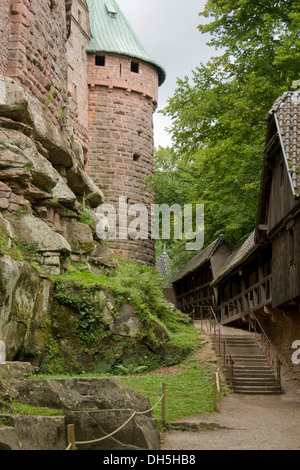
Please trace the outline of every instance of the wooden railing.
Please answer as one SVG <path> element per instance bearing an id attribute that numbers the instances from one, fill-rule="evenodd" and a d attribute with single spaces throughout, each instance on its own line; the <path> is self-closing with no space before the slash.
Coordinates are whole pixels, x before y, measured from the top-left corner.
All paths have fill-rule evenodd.
<path id="1" fill-rule="evenodd" d="M 272 273 L 260 281 L 254 284 L 237 295 L 222 303 L 218 308 L 220 314 L 221 322 L 249 314 L 251 312 L 271 303 L 272 301 Z"/>
<path id="2" fill-rule="evenodd" d="M 269 364 L 276 370 L 276 375 L 277 381 L 281 389 L 281 370 L 282 362 L 280 358 L 279 354 L 275 347 L 270 340 L 254 312 L 249 315 L 249 331 L 253 330 L 255 333 L 255 338 L 258 343 L 258 338 L 260 339 L 261 347 L 264 354 L 268 360 Z"/>
<path id="3" fill-rule="evenodd" d="M 198 307 L 199 304 L 202 303 L 204 304 L 211 303 L 211 299 L 213 295 L 213 291 L 211 286 L 211 282 L 207 282 L 206 284 L 196 287 L 185 292 L 181 294 L 177 295 L 177 299 L 179 308 L 183 309 L 186 307 L 190 308 L 193 307 Z"/>
<path id="4" fill-rule="evenodd" d="M 223 363 L 224 368 L 228 367 L 229 375 L 230 385 L 233 390 L 233 382 L 234 368 L 235 360 L 233 355 L 230 350 L 229 346 L 224 336 L 221 331 L 221 327 L 219 323 L 215 312 L 212 306 L 209 306 L 210 313 L 209 315 L 210 333 L 213 329 L 214 338 L 214 342 L 217 347 L 217 352 Z"/>

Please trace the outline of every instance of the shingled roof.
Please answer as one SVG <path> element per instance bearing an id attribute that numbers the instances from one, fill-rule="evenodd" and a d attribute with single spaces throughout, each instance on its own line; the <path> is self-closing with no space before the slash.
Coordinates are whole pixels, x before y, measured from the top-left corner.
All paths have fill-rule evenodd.
<path id="1" fill-rule="evenodd" d="M 276 100 L 266 117 L 268 122 L 273 116 L 275 119 L 282 149 L 290 176 L 291 184 L 294 196 L 296 197 L 300 197 L 300 91 L 290 91 L 285 93 Z"/>
<path id="2" fill-rule="evenodd" d="M 207 247 L 199 253 L 182 267 L 180 271 L 176 274 L 172 281 L 174 283 L 178 281 L 197 269 L 198 269 L 208 261 L 211 261 L 212 268 L 214 276 L 219 271 L 225 262 L 228 257 L 231 247 L 229 243 L 225 238 L 224 235 L 222 235 L 219 237 Z M 227 248 L 224 250 L 219 250 L 217 249 L 223 245 Z"/>
<path id="3" fill-rule="evenodd" d="M 218 274 L 214 279 L 212 285 L 216 285 L 221 279 L 229 273 L 235 268 L 237 267 L 251 255 L 257 246 L 255 240 L 255 229 L 243 244 L 238 248 L 229 256 L 224 264 L 218 273 Z"/>

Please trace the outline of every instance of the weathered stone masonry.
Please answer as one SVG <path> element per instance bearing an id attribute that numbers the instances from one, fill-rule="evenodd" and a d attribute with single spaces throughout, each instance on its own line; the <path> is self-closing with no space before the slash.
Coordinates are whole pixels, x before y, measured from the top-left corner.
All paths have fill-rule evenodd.
<path id="1" fill-rule="evenodd" d="M 123 195 L 127 200 L 129 205 L 136 204 L 143 204 L 147 207 L 149 216 L 151 212 L 151 206 L 154 202 L 154 193 L 149 189 L 145 189 L 147 176 L 153 174 L 153 113 L 156 109 L 157 101 L 158 76 L 156 71 L 147 64 L 139 63 L 139 75 L 131 71 L 131 59 L 115 55 L 106 55 L 105 59 L 106 67 L 101 67 L 95 65 L 96 56 L 90 54 L 88 64 L 90 132 L 91 142 L 89 161 L 89 171 L 98 185 L 102 187 L 107 200 L 118 208 L 119 197 Z M 118 240 L 118 253 L 127 257 L 131 255 L 150 263 L 154 263 L 154 244 L 149 236 L 148 240 Z"/>
<path id="2" fill-rule="evenodd" d="M 106 202 L 115 204 L 122 195 L 130 204 L 144 204 L 150 214 L 151 205 L 154 201 L 154 195 L 151 189 L 145 189 L 147 177 L 153 173 L 153 113 L 157 106 L 158 87 L 164 80 L 164 72 L 145 52 L 115 1 L 108 3 L 102 0 L 2 0 L 0 6 L 0 50 L 0 74 L 11 78 L 39 103 L 43 116 L 47 116 L 60 134 L 61 138 L 70 144 L 78 160 L 78 168 L 67 171 L 72 165 L 68 158 L 51 151 L 51 162 L 68 184 L 77 186 L 80 194 L 84 193 L 84 189 L 76 174 L 84 167 L 99 188 L 103 189 Z M 149 236 L 146 240 L 118 240 L 113 244 L 117 254 L 142 260 L 150 263 L 154 263 L 154 243 Z"/>

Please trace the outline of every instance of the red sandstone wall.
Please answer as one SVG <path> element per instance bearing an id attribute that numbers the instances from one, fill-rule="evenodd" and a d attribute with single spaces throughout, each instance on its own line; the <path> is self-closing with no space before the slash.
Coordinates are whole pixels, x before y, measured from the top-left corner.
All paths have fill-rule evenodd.
<path id="1" fill-rule="evenodd" d="M 82 47 L 86 47 L 88 40 L 83 28 L 75 33 L 76 48 L 70 48 L 67 54 L 67 35 L 66 4 L 65 0 L 1 0 L 0 7 L 0 26 L 1 30 L 0 41 L 1 52 L 0 59 L 0 73 L 10 77 L 20 82 L 26 91 L 39 100 L 44 110 L 57 126 L 72 128 L 82 141 L 87 145 L 87 105 L 81 115 L 79 104 L 69 100 L 68 91 L 68 62 L 75 61 L 82 81 L 77 84 L 80 90 L 87 88 L 86 77 L 86 56 L 83 52 Z M 80 3 L 83 12 L 86 12 L 83 0 L 69 0 L 69 4 L 73 2 L 78 10 Z M 78 57 L 78 49 L 80 45 L 80 53 Z M 87 93 L 84 99 L 87 103 Z"/>
<path id="2" fill-rule="evenodd" d="M 56 123 L 61 121 L 61 114 L 66 102 L 67 82 L 67 67 L 65 50 L 66 34 L 66 23 L 65 0 L 17 0 L 11 3 L 11 22 L 8 65 L 5 74 L 19 81 L 27 91 L 37 98 L 46 109 L 52 120 Z"/>
<path id="3" fill-rule="evenodd" d="M 1 0 L 0 5 L 0 52 L 1 50 L 0 57 L 0 73 L 3 74 L 7 67 L 8 61 L 8 51 L 10 32 L 10 0 Z"/>
<path id="4" fill-rule="evenodd" d="M 109 87 L 113 86 L 127 90 L 131 90 L 146 96 L 148 98 L 153 102 L 154 106 L 157 106 L 158 94 L 158 72 L 151 66 L 142 62 L 139 63 L 139 73 L 131 72 L 131 61 L 138 62 L 135 60 L 128 57 L 121 56 L 110 54 L 105 54 L 105 67 L 100 67 L 95 65 L 95 55 L 89 53 L 88 58 L 88 82 L 91 86 L 100 85 Z"/>
<path id="5" fill-rule="evenodd" d="M 89 15 L 88 8 L 85 2 L 81 0 L 73 0 L 70 12 L 70 16 L 71 32 L 66 43 L 68 67 L 68 91 L 70 107 L 69 112 L 69 117 L 75 126 L 76 132 L 83 142 L 87 142 L 88 104 L 87 66 L 87 58 L 86 49 L 90 38 Z"/>

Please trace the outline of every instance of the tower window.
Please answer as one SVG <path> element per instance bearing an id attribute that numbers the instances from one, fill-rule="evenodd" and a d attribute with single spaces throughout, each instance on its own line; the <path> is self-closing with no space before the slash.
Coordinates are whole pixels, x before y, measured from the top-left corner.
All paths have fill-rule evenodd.
<path id="1" fill-rule="evenodd" d="M 105 56 L 97 56 L 96 54 L 95 61 L 95 65 L 98 66 L 105 66 Z"/>
<path id="2" fill-rule="evenodd" d="M 134 154 L 133 157 L 133 161 L 135 162 L 139 162 L 141 160 L 141 156 L 138 154 Z"/>
<path id="3" fill-rule="evenodd" d="M 131 72 L 136 73 L 138 74 L 139 72 L 139 63 L 137 62 L 131 62 Z"/>
<path id="4" fill-rule="evenodd" d="M 78 10 L 78 21 L 79 25 L 81 25 L 82 19 L 82 15 L 81 10 Z"/>

